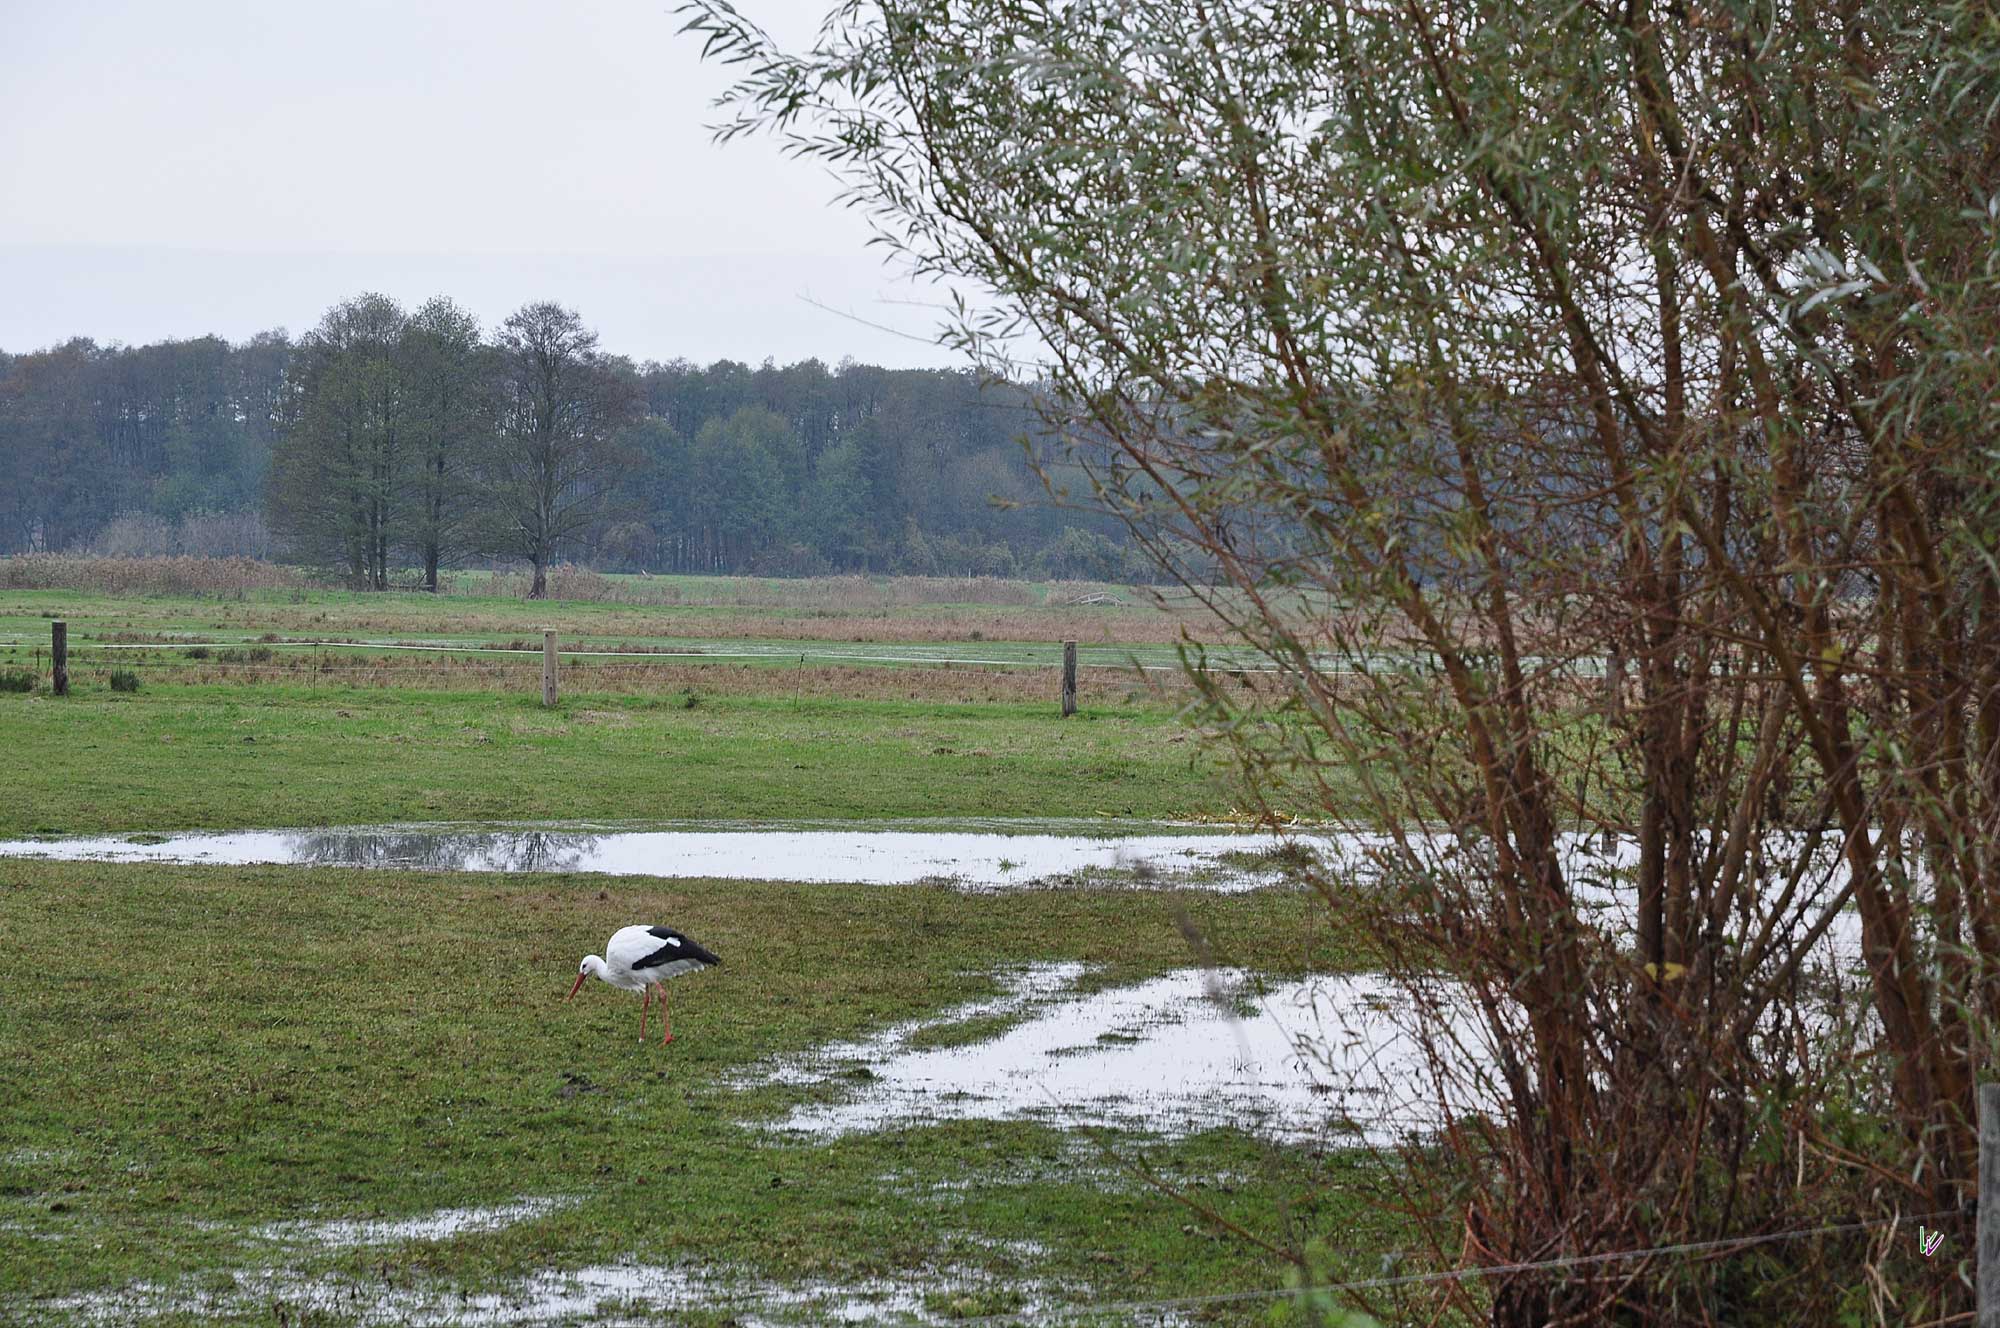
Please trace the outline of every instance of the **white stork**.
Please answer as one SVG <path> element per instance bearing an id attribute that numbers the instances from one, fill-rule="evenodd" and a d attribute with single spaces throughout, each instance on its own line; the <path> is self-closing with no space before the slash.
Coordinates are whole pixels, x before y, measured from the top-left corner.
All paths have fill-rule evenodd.
<path id="1" fill-rule="evenodd" d="M 641 1008 L 640 1035 L 643 1040 L 653 990 L 658 988 L 662 1010 L 663 1046 L 673 1041 L 667 1011 L 666 979 L 723 963 L 720 958 L 683 933 L 668 927 L 635 925 L 621 928 L 608 940 L 604 956 L 588 955 L 581 960 L 578 975 L 566 1001 L 574 998 L 587 978 L 594 975 L 605 983 L 627 991 L 643 991 L 645 998 Z"/>

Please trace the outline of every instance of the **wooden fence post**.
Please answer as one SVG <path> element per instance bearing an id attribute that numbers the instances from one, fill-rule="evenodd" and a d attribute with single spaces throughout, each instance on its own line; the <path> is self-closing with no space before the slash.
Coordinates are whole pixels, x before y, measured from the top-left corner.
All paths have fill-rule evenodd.
<path id="1" fill-rule="evenodd" d="M 1061 704 L 1062 717 L 1068 717 L 1074 714 L 1076 709 L 1077 675 L 1077 643 L 1073 640 L 1065 640 L 1063 644 L 1063 666 Z"/>
<path id="2" fill-rule="evenodd" d="M 1977 1328 L 2000 1328 L 2000 1083 L 1981 1083 L 1978 1096 L 1979 1120 L 1978 1201 L 1976 1217 L 1976 1250 Z"/>
<path id="3" fill-rule="evenodd" d="M 67 641 L 66 620 L 56 620 L 51 622 L 53 675 L 53 691 L 56 696 L 67 696 L 69 689 L 69 677 L 67 657 Z"/>
<path id="4" fill-rule="evenodd" d="M 544 707 L 555 707 L 558 699 L 557 678 L 557 657 L 556 634 L 555 630 L 545 630 L 544 635 L 542 698 Z"/>

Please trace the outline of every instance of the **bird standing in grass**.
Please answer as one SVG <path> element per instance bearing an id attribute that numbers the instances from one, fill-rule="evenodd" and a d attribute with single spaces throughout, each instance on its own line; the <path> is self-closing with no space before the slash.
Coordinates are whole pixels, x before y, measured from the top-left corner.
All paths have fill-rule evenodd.
<path id="1" fill-rule="evenodd" d="M 644 992 L 640 1024 L 641 1040 L 646 1036 L 647 1015 L 654 990 L 658 989 L 662 1012 L 663 1046 L 673 1041 L 667 1010 L 666 979 L 722 963 L 721 959 L 684 934 L 669 927 L 635 925 L 621 928 L 610 938 L 603 957 L 588 955 L 580 963 L 578 975 L 566 1001 L 574 998 L 587 978 L 594 975 L 607 984 L 624 990 Z"/>

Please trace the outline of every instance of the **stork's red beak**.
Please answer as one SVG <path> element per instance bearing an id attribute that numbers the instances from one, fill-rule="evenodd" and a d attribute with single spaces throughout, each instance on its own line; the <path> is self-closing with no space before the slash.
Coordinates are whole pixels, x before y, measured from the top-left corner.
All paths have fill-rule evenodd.
<path id="1" fill-rule="evenodd" d="M 589 974 L 580 972 L 566 1000 L 567 1001 L 573 999 L 584 983 Z"/>

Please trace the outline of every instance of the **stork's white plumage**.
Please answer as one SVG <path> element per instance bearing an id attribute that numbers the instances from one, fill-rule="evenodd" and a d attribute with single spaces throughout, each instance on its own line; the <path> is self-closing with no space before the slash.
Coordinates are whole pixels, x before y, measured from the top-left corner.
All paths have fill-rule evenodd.
<path id="1" fill-rule="evenodd" d="M 573 999 L 587 978 L 594 975 L 614 988 L 645 993 L 641 1009 L 640 1036 L 645 1038 L 647 1015 L 654 989 L 658 989 L 662 1011 L 663 1046 L 673 1041 L 667 1010 L 665 979 L 723 963 L 721 959 L 681 932 L 668 927 L 635 925 L 621 928 L 608 940 L 604 956 L 588 955 L 580 963 L 578 976 L 567 999 Z"/>

